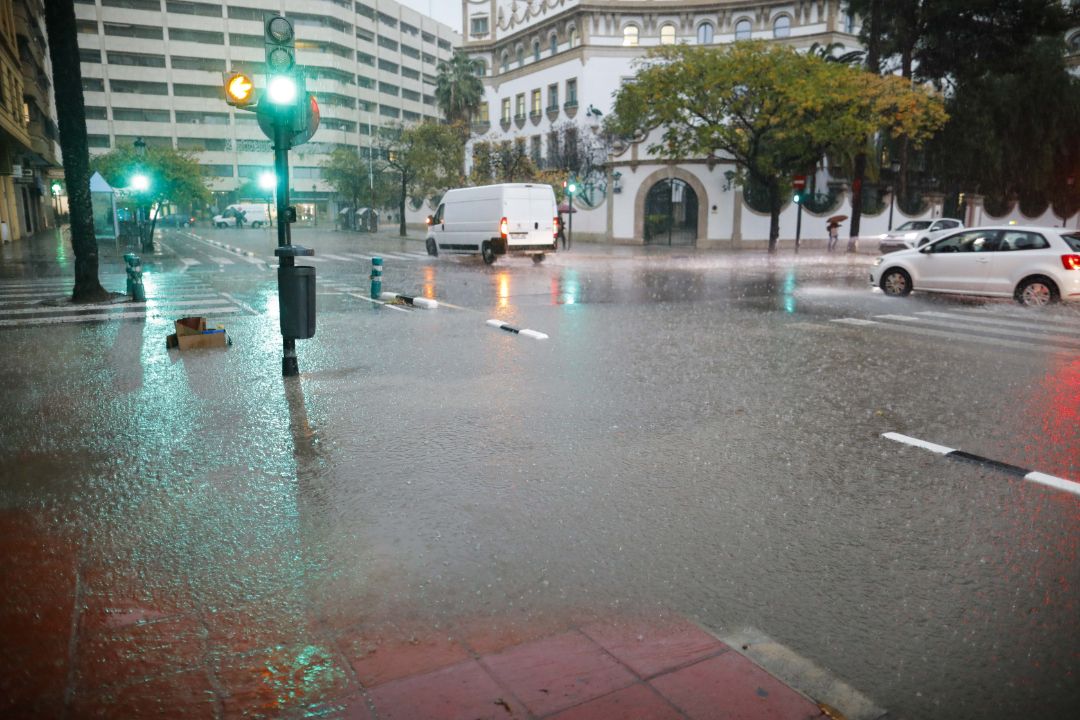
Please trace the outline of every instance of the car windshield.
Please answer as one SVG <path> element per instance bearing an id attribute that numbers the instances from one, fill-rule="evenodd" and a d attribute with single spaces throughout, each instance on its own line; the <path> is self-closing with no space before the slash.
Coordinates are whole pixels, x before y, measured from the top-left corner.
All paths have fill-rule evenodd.
<path id="1" fill-rule="evenodd" d="M 926 229 L 931 225 L 931 221 L 908 221 L 896 228 L 896 232 L 911 231 L 916 231 Z"/>
<path id="2" fill-rule="evenodd" d="M 1074 252 L 1080 252 L 1080 233 L 1071 233 L 1067 234 L 1062 234 L 1062 238 Z"/>

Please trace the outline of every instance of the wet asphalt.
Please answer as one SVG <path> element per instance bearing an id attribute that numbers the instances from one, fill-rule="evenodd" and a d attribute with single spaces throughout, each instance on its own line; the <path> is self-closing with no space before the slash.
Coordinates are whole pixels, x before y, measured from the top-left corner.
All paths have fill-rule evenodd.
<path id="1" fill-rule="evenodd" d="M 155 596 L 210 610 L 257 602 L 276 623 L 309 612 L 325 618 L 363 608 L 364 617 L 446 623 L 477 612 L 544 617 L 585 609 L 671 609 L 722 633 L 755 627 L 834 674 L 900 718 L 1067 717 L 1079 707 L 1080 497 L 881 438 L 896 432 L 1068 479 L 1080 480 L 1080 307 L 1060 306 L 1034 312 L 1008 302 L 939 297 L 886 298 L 866 285 L 872 255 L 764 254 L 579 245 L 539 263 L 507 257 L 488 267 L 476 258 L 424 258 L 421 242 L 299 230 L 294 241 L 317 248 L 317 337 L 298 342 L 301 377 L 283 381 L 270 232 L 193 230 L 195 235 L 167 232 L 145 264 L 150 295 L 203 291 L 241 309 L 210 321 L 225 325 L 235 344 L 226 351 L 166 351 L 175 311 L 134 321 L 0 326 L 7 380 L 0 413 L 0 501 L 4 508 L 31 508 L 80 537 L 82 555 L 104 585 L 112 573 L 136 573 Z M 349 255 L 384 255 L 384 290 L 439 299 L 437 311 L 387 307 L 368 301 L 370 262 Z M 36 260 L 7 255 L 0 261 L 0 291 L 66 270 L 46 251 Z M 489 318 L 546 333 L 543 341 L 496 330 Z M 106 259 L 102 275 L 123 291 L 116 262 Z M 248 257 L 208 243 L 208 238 L 254 254 Z"/>

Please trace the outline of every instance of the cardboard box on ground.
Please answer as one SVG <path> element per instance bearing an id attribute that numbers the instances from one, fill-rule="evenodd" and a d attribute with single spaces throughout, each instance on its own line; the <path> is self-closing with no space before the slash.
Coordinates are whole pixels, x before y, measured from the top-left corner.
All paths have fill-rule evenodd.
<path id="1" fill-rule="evenodd" d="M 206 319 L 202 317 L 187 317 L 175 321 L 176 332 L 166 337 L 166 344 L 169 349 L 178 348 L 182 350 L 225 347 L 230 343 L 224 328 L 206 330 Z"/>

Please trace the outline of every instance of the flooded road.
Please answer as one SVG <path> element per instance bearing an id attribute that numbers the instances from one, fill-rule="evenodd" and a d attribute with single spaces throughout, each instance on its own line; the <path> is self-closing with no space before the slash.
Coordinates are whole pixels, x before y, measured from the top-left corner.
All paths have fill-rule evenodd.
<path id="1" fill-rule="evenodd" d="M 868 258 L 770 259 L 747 254 L 590 252 L 584 247 L 537 265 L 513 258 L 489 267 L 467 259 L 388 260 L 383 289 L 435 298 L 446 304 L 434 311 L 398 310 L 368 302 L 365 263 L 321 265 L 317 338 L 299 343 L 301 378 L 282 380 L 272 272 L 181 273 L 164 261 L 156 280 L 163 297 L 198 285 L 252 310 L 221 318 L 236 344 L 225 352 L 169 353 L 163 344 L 174 317 L 164 312 L 141 321 L 2 328 L 9 375 L 0 425 L 0 501 L 75 548 L 78 628 L 120 617 L 197 618 L 190 628 L 224 681 L 231 656 L 280 644 L 319 646 L 326 629 L 371 624 L 455 626 L 497 616 L 525 625 L 577 614 L 661 609 L 693 618 L 721 635 L 755 627 L 826 669 L 900 718 L 1066 717 L 1080 705 L 1075 640 L 1080 634 L 1080 498 L 979 464 L 963 463 L 880 437 L 895 432 L 1067 479 L 1080 480 L 1080 315 L 1073 306 L 1033 313 L 1006 303 L 918 297 L 891 300 L 867 289 Z M 76 695 L 115 682 L 86 629 L 74 648 Z M 495 330 L 488 318 L 548 334 L 542 341 Z M 337 683 L 330 670 L 310 682 Z"/>

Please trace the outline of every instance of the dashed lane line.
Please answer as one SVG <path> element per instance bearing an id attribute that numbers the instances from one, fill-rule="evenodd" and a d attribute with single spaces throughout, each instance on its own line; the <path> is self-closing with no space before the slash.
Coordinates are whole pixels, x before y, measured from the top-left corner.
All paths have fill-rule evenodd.
<path id="1" fill-rule="evenodd" d="M 887 432 L 882 434 L 883 438 L 911 446 L 920 448 L 943 456 L 973 463 L 992 468 L 1010 475 L 1080 496 L 1080 482 L 1078 482 L 1006 463 L 982 456 L 894 432 Z"/>

